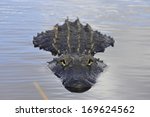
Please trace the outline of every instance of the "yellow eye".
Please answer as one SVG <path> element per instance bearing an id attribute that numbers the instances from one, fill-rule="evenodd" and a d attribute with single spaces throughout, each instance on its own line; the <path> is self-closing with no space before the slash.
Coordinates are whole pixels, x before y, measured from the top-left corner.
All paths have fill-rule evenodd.
<path id="1" fill-rule="evenodd" d="M 66 62 L 63 58 L 61 61 L 60 59 L 60 63 L 64 66 L 66 66 Z"/>
<path id="2" fill-rule="evenodd" d="M 91 59 L 88 60 L 88 65 L 91 66 L 93 62 L 93 60 Z"/>

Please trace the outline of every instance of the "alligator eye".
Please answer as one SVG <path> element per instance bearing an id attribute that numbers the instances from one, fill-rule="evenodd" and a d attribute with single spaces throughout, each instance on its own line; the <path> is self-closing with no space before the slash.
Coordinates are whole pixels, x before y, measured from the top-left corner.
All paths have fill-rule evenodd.
<path id="1" fill-rule="evenodd" d="M 93 60 L 91 59 L 88 60 L 88 65 L 91 66 L 93 62 Z"/>
<path id="2" fill-rule="evenodd" d="M 60 59 L 60 63 L 64 66 L 66 66 L 66 62 L 63 58 L 61 61 Z"/>

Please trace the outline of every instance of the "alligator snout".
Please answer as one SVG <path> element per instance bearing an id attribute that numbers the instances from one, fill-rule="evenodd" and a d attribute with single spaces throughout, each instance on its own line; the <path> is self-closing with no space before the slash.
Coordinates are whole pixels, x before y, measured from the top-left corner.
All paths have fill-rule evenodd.
<path id="1" fill-rule="evenodd" d="M 84 92 L 88 90 L 92 87 L 92 84 L 86 81 L 82 80 L 83 81 L 79 80 L 75 80 L 77 81 L 71 80 L 69 81 L 63 82 L 64 87 L 68 90 L 72 92 L 75 92 L 80 93 Z"/>

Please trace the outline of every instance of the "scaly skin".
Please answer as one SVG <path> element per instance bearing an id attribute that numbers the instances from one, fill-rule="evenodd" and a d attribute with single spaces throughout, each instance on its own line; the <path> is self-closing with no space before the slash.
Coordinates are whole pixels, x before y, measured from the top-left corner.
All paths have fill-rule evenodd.
<path id="1" fill-rule="evenodd" d="M 55 25 L 53 30 L 49 30 L 45 32 L 43 32 L 34 37 L 33 42 L 34 46 L 44 50 L 49 51 L 55 56 L 58 55 L 58 58 L 53 59 L 53 61 L 49 62 L 49 68 L 53 71 L 55 75 L 61 79 L 63 84 L 65 88 L 72 92 L 83 92 L 89 90 L 96 82 L 97 76 L 103 71 L 106 66 L 102 61 L 93 57 L 95 53 L 100 52 L 104 52 L 105 48 L 114 45 L 114 40 L 111 36 L 104 35 L 97 31 L 93 31 L 89 24 L 85 25 L 85 26 L 80 23 L 79 19 L 78 19 L 73 22 L 71 22 L 67 19 L 64 24 L 60 26 L 57 24 Z"/>

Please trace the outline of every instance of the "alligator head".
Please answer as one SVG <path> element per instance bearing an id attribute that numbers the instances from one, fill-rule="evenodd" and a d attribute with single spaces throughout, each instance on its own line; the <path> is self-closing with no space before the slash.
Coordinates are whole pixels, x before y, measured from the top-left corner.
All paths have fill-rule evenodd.
<path id="1" fill-rule="evenodd" d="M 88 90 L 96 83 L 96 79 L 98 75 L 98 74 L 102 72 L 106 66 L 103 62 L 98 59 L 97 59 L 90 55 L 86 55 L 82 54 L 84 55 L 63 55 L 58 58 L 53 59 L 53 61 L 49 62 L 49 68 L 53 71 L 55 75 L 61 79 L 63 84 L 66 89 L 72 92 L 83 92 Z"/>

